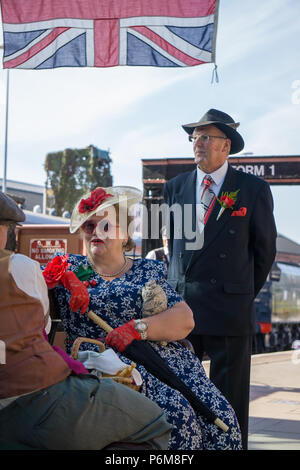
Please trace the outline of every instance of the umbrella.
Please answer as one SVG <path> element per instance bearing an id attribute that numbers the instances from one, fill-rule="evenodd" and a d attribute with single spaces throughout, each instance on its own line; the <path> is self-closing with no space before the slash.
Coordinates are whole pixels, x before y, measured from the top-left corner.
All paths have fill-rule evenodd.
<path id="1" fill-rule="evenodd" d="M 156 351 L 151 346 L 148 342 L 140 341 L 134 339 L 126 348 L 123 353 L 127 358 L 144 366 L 147 370 L 150 373 L 167 385 L 179 391 L 189 402 L 197 414 L 206 417 L 208 421 L 213 423 L 226 432 L 229 430 L 228 426 L 209 409 L 194 393 L 172 370 Z M 92 320 L 108 333 L 113 330 L 108 324 L 92 311 L 89 311 L 87 315 Z"/>

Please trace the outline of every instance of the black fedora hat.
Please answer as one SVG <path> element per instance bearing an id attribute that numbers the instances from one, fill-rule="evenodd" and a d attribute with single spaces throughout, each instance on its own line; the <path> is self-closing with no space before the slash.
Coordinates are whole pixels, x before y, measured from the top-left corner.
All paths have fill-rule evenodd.
<path id="1" fill-rule="evenodd" d="M 244 147 L 244 141 L 242 137 L 236 130 L 240 123 L 234 121 L 231 116 L 221 111 L 215 109 L 211 109 L 206 112 L 202 118 L 197 122 L 182 125 L 183 129 L 190 135 L 192 134 L 195 128 L 210 125 L 214 125 L 224 133 L 231 141 L 231 145 L 230 154 L 234 154 L 240 152 Z"/>

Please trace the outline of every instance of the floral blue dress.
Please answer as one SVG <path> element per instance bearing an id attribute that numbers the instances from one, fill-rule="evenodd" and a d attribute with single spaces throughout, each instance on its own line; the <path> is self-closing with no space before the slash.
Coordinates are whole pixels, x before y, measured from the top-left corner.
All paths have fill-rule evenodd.
<path id="1" fill-rule="evenodd" d="M 240 432 L 236 417 L 231 407 L 219 391 L 208 378 L 201 363 L 195 355 L 179 342 L 170 342 L 165 346 L 155 342 L 149 342 L 152 346 L 176 373 L 200 398 L 212 411 L 230 427 L 227 433 L 210 423 L 203 417 L 197 417 L 193 409 L 181 393 L 166 385 L 145 370 L 144 366 L 137 364 L 137 368 L 142 376 L 143 380 L 141 392 L 154 401 L 163 409 L 168 420 L 172 425 L 172 431 L 169 446 L 169 450 L 200 450 L 204 449 L 213 450 L 238 450 L 242 448 Z M 183 300 L 165 280 L 165 266 L 163 262 L 147 259 L 135 259 L 131 269 L 122 276 L 111 281 L 103 280 L 95 271 L 88 280 L 92 282 L 89 288 L 90 300 L 89 308 L 97 314 L 111 326 L 115 328 L 133 319 L 142 318 L 142 300 L 141 291 L 146 282 L 153 279 L 164 289 L 168 300 L 168 308 Z M 106 332 L 85 315 L 79 312 L 73 313 L 69 307 L 70 294 L 64 287 L 60 286 L 54 289 L 54 295 L 55 305 L 59 312 L 66 335 L 66 349 L 69 354 L 73 343 L 77 337 L 100 338 L 106 336 Z M 70 264 L 70 269 L 76 272 L 80 265 L 87 266 L 89 262 L 85 256 L 70 254 L 68 260 Z M 88 343 L 83 343 L 80 349 L 92 349 L 93 345 Z M 119 353 L 120 359 L 126 363 L 132 362 Z"/>

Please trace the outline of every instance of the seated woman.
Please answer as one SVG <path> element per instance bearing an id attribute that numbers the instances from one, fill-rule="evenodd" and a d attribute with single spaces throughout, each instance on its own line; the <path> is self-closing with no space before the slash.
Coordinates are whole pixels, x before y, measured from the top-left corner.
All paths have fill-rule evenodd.
<path id="1" fill-rule="evenodd" d="M 66 349 L 69 354 L 76 337 L 100 338 L 105 336 L 106 332 L 84 313 L 87 307 L 108 323 L 114 330 L 106 336 L 106 345 L 118 351 L 119 358 L 126 363 L 131 363 L 122 353 L 124 349 L 134 338 L 143 341 L 148 341 L 154 349 L 209 408 L 213 410 L 229 427 L 228 433 L 223 431 L 203 417 L 197 415 L 187 399 L 178 391 L 162 382 L 150 373 L 141 365 L 137 364 L 137 368 L 144 380 L 140 391 L 160 406 L 164 411 L 172 428 L 169 450 L 241 449 L 241 439 L 239 427 L 233 410 L 226 400 L 207 377 L 201 363 L 195 355 L 178 341 L 186 337 L 194 327 L 193 313 L 185 302 L 172 288 L 165 279 L 165 267 L 163 262 L 147 259 L 131 259 L 123 254 L 132 248 L 132 241 L 129 234 L 133 219 L 128 215 L 131 205 L 137 203 L 142 194 L 136 188 L 122 187 L 109 188 L 97 188 L 79 201 L 74 208 L 69 229 L 73 233 L 79 230 L 84 241 L 87 256 L 69 254 L 67 260 L 69 264 L 68 269 L 80 277 L 80 273 L 85 272 L 89 278 L 84 281 L 88 294 L 87 298 L 83 292 L 83 308 L 74 313 L 70 307 L 70 298 L 72 303 L 72 287 L 70 295 L 70 285 L 57 285 L 53 290 L 56 307 L 59 311 L 66 334 Z M 142 289 L 149 280 L 154 280 L 161 286 L 167 297 L 167 308 L 160 313 L 143 318 L 143 308 Z M 91 344 L 85 344 L 82 348 L 91 349 Z"/>
<path id="2" fill-rule="evenodd" d="M 110 379 L 99 380 L 94 376 L 87 374 L 82 364 L 67 357 L 68 363 L 50 345 L 43 335 L 44 328 L 51 327 L 51 322 L 46 322 L 49 304 L 47 287 L 40 271 L 39 263 L 23 255 L 6 250 L 8 227 L 25 220 L 25 214 L 10 197 L 0 191 L 0 334 L 1 344 L 5 346 L 0 362 L 0 450 L 32 449 L 49 450 L 89 450 L 112 449 L 133 450 L 144 449 L 146 443 L 148 449 L 165 450 L 168 446 L 171 425 L 167 422 L 162 410 L 151 400 L 139 393 L 116 383 Z M 67 272 L 64 277 L 65 282 L 72 280 L 72 272 Z"/>

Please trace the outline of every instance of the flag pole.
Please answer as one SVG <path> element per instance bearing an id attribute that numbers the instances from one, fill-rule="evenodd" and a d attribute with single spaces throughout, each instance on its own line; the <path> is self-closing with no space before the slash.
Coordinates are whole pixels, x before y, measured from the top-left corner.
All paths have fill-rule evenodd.
<path id="1" fill-rule="evenodd" d="M 6 91 L 6 105 L 5 126 L 5 136 L 4 157 L 4 166 L 3 173 L 2 188 L 2 192 L 6 194 L 7 182 L 7 146 L 8 126 L 8 119 L 9 99 L 9 69 L 7 69 Z M 0 49 L 4 49 L 4 48 L 3 44 L 0 44 Z"/>
<path id="2" fill-rule="evenodd" d="M 7 166 L 7 149 L 8 123 L 8 119 L 9 99 L 9 69 L 7 69 L 6 93 L 6 107 L 5 128 L 5 136 L 4 157 L 4 169 L 3 173 L 2 192 L 6 194 Z"/>

